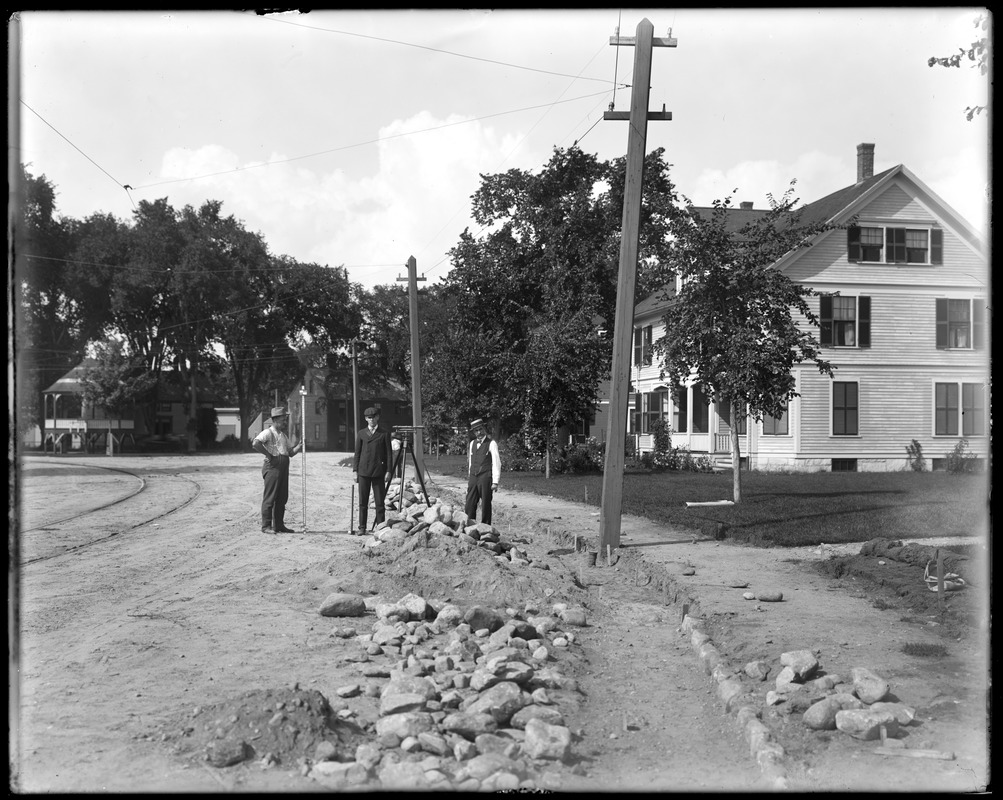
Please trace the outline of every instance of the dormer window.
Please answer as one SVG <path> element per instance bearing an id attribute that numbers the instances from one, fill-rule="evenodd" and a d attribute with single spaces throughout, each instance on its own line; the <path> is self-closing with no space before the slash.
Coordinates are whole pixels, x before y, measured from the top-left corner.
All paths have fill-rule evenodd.
<path id="1" fill-rule="evenodd" d="M 870 225 L 872 226 L 852 226 L 847 229 L 848 260 L 853 263 L 922 264 L 942 264 L 943 231 L 938 229 Z"/>

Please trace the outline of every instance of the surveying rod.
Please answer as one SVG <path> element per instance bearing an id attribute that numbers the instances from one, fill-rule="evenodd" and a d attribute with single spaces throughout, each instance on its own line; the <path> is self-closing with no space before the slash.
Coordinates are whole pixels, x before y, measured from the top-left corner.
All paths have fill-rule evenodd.
<path id="1" fill-rule="evenodd" d="M 306 532 L 306 516 L 305 511 L 306 505 L 305 501 L 306 495 L 306 439 L 305 416 L 305 402 L 307 393 L 305 383 L 300 388 L 301 402 L 301 432 L 300 441 L 302 458 L 301 481 L 301 496 L 303 528 Z"/>

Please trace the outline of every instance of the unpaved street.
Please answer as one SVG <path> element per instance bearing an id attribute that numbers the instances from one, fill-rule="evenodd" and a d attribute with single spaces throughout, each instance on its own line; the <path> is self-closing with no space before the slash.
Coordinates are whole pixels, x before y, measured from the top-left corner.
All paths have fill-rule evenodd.
<path id="1" fill-rule="evenodd" d="M 345 535 L 350 519 L 350 470 L 337 466 L 344 454 L 310 453 L 306 478 L 306 533 L 271 537 L 259 533 L 260 467 L 255 455 L 131 457 L 29 457 L 22 463 L 18 630 L 12 676 L 20 695 L 12 705 L 12 787 L 23 792 L 159 791 L 310 791 L 324 788 L 302 776 L 298 763 L 262 767 L 256 760 L 220 770 L 185 752 L 176 720 L 191 710 L 248 692 L 298 686 L 317 690 L 336 701 L 335 689 L 359 679 L 359 665 L 343 659 L 345 641 L 330 634 L 337 621 L 319 616 L 319 604 L 331 591 L 407 592 L 420 589 L 392 571 L 373 576 L 360 552 L 361 539 Z M 568 726 L 579 733 L 570 763 L 549 766 L 550 780 L 565 789 L 740 790 L 762 788 L 760 773 L 733 722 L 722 711 L 678 626 L 678 610 L 641 593 L 601 586 L 609 574 L 591 577 L 590 621 L 558 663 L 582 685 L 583 701 L 569 712 Z M 523 582 L 495 586 L 500 604 L 518 599 L 581 601 L 584 591 L 573 584 L 577 561 L 536 530 L 526 545 L 535 559 L 549 560 L 550 570 L 533 570 Z M 442 586 L 429 577 L 423 586 L 460 605 L 489 595 L 488 586 Z M 303 528 L 301 460 L 294 460 L 287 523 Z M 518 530 L 523 523 L 502 491 L 498 527 Z M 362 721 L 372 714 L 372 698 L 359 697 L 341 705 Z"/>

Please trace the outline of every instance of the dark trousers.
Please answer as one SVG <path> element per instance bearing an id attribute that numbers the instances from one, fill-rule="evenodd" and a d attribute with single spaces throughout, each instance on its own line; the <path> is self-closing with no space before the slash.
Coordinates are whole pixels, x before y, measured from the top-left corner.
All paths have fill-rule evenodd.
<path id="1" fill-rule="evenodd" d="M 465 511 L 471 523 L 476 522 L 476 513 L 478 502 L 482 500 L 482 517 L 480 521 L 487 524 L 491 524 L 492 476 L 489 471 L 476 476 L 471 476 L 468 480 L 468 486 L 466 498 Z"/>
<path id="2" fill-rule="evenodd" d="M 262 525 L 277 528 L 284 526 L 284 513 L 288 497 L 289 465 L 290 461 L 289 456 L 276 456 L 274 466 L 266 462 L 262 470 L 264 485 L 263 498 L 261 508 Z"/>
<path id="3" fill-rule="evenodd" d="M 384 476 L 368 476 L 358 475 L 359 497 L 359 529 L 365 531 L 367 527 L 369 499 L 371 490 L 374 499 L 375 513 L 375 522 L 378 524 L 385 521 L 385 507 L 386 485 Z"/>

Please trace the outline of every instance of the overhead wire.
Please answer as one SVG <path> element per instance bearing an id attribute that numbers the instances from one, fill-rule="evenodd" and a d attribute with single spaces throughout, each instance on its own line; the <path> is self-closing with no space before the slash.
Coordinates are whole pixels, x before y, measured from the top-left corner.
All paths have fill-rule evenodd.
<path id="1" fill-rule="evenodd" d="M 542 104 L 505 111 L 476 118 L 449 123 L 421 130 L 398 134 L 293 157 L 195 176 L 191 176 L 133 186 L 120 182 L 22 100 L 21 102 L 44 123 L 59 135 L 126 192 L 134 208 L 136 204 L 130 192 L 165 185 L 190 181 L 296 161 L 345 150 L 391 139 L 410 136 L 515 113 L 545 108 L 546 112 L 540 118 L 503 159 L 503 165 L 554 106 L 589 98 L 608 94 L 609 90 Z M 398 40 L 372 36 L 334 29 L 322 28 L 270 17 L 262 17 L 271 21 L 318 31 L 369 39 L 394 44 L 413 47 L 452 56 L 471 59 L 534 72 L 579 80 L 601 81 L 611 84 L 614 98 L 617 85 L 615 70 L 613 80 L 586 77 L 581 74 L 595 59 L 602 48 L 590 59 L 578 74 L 573 76 L 569 74 L 529 67 L 512 63 L 482 58 Z M 365 268 L 384 268 L 391 265 L 380 265 L 357 265 L 352 269 Z M 425 272 L 435 271 L 448 257 L 444 257 Z M 576 144 L 593 129 L 599 120 L 598 120 L 577 140 Z"/>
<path id="2" fill-rule="evenodd" d="M 564 73 L 540 69 L 518 64 L 459 53 L 443 49 L 382 37 L 340 30 L 309 25 L 269 16 L 262 18 L 272 22 L 295 26 L 317 31 L 367 39 L 414 48 L 456 57 L 524 70 L 540 74 L 609 83 L 607 79 L 590 77 L 574 76 Z"/>
<path id="3" fill-rule="evenodd" d="M 23 99 L 19 98 L 19 102 L 30 111 L 47 126 L 62 138 L 96 167 L 117 185 L 124 190 L 129 198 L 134 208 L 135 204 L 129 192 L 129 187 L 121 183 L 118 179 L 113 176 L 85 152 L 34 109 L 26 103 Z"/>

